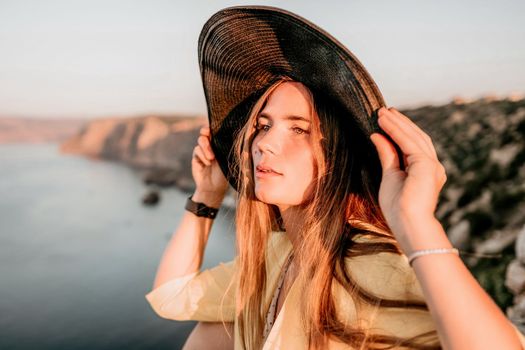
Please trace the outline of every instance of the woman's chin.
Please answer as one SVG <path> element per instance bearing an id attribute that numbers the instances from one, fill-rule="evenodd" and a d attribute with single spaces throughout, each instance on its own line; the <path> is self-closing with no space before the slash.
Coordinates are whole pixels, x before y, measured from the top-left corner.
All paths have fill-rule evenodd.
<path id="1" fill-rule="evenodd" d="M 277 205 L 279 203 L 282 196 L 275 192 L 278 192 L 276 191 L 268 191 L 265 189 L 256 187 L 255 191 L 255 195 L 257 199 L 267 204 L 273 204 Z"/>
<path id="2" fill-rule="evenodd" d="M 300 203 L 295 203 L 289 199 L 282 197 L 283 192 L 278 193 L 265 191 L 256 189 L 255 194 L 256 198 L 260 201 L 267 204 L 285 208 L 292 206 L 297 205 Z"/>
<path id="3" fill-rule="evenodd" d="M 268 194 L 260 193 L 256 192 L 255 195 L 258 200 L 267 204 L 276 204 L 274 198 L 273 200 L 272 196 L 266 195 Z"/>

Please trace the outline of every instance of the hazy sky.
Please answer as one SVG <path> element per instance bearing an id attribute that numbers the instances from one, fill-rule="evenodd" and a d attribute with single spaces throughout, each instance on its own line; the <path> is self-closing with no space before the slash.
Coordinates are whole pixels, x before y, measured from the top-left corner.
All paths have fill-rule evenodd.
<path id="1" fill-rule="evenodd" d="M 356 55 L 369 71 L 382 91 L 388 105 L 400 108 L 428 103 L 443 103 L 458 95 L 474 99 L 487 94 L 506 95 L 513 92 L 525 92 L 525 1 L 446 0 L 434 1 L 413 0 L 359 1 L 230 1 L 92 0 L 86 1 L 0 0 L 0 116 L 81 117 L 154 113 L 206 113 L 197 60 L 197 41 L 202 26 L 213 13 L 224 7 L 245 4 L 271 5 L 290 10 L 312 21 L 336 37 Z"/>

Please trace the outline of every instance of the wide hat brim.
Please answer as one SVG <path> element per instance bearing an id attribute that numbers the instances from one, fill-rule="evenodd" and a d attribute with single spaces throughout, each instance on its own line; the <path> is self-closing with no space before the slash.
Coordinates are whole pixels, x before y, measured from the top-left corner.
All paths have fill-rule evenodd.
<path id="1" fill-rule="evenodd" d="M 348 112 L 347 117 L 355 119 L 358 126 L 367 138 L 376 131 L 384 134 L 377 124 L 376 110 L 385 105 L 379 89 L 365 68 L 351 52 L 328 33 L 302 17 L 282 9 L 266 6 L 236 6 L 223 9 L 213 15 L 204 25 L 198 40 L 198 52 L 199 64 L 208 111 L 212 149 L 223 172 L 231 185 L 236 189 L 238 188 L 236 168 L 232 152 L 233 143 L 239 131 L 247 120 L 249 111 L 257 100 L 270 85 L 282 76 L 286 76 L 324 93 L 329 97 L 337 101 Z"/>

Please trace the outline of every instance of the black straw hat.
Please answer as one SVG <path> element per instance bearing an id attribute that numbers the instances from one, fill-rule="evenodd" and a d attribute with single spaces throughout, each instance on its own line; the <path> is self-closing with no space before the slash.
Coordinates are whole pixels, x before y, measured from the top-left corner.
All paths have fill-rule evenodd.
<path id="1" fill-rule="evenodd" d="M 357 125 L 368 138 L 373 132 L 385 133 L 377 126 L 376 110 L 385 105 L 382 95 L 374 81 L 364 67 L 350 51 L 329 34 L 304 18 L 285 10 L 267 6 L 236 6 L 223 9 L 213 15 L 204 25 L 198 40 L 198 58 L 207 106 L 212 148 L 223 172 L 232 186 L 237 189 L 236 170 L 231 152 L 234 140 L 241 128 L 247 120 L 249 111 L 257 100 L 270 85 L 281 77 L 286 76 L 324 93 L 329 97 L 339 102 L 349 117 L 355 118 Z"/>

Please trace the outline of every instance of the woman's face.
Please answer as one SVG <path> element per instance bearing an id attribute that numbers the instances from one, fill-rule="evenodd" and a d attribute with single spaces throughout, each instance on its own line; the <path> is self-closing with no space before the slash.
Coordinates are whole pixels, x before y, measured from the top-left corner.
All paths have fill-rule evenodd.
<path id="1" fill-rule="evenodd" d="M 251 147 L 256 197 L 265 203 L 277 205 L 281 211 L 291 206 L 301 204 L 308 195 L 310 186 L 314 178 L 314 161 L 312 145 L 312 106 L 305 86 L 297 82 L 283 82 L 269 96 L 265 106 L 256 118 L 257 131 Z"/>

